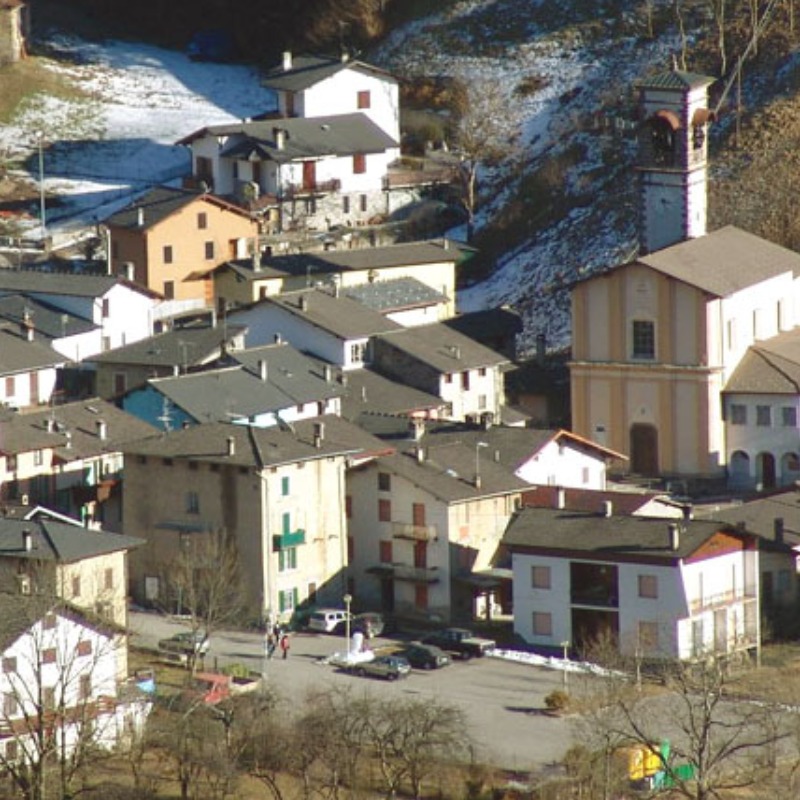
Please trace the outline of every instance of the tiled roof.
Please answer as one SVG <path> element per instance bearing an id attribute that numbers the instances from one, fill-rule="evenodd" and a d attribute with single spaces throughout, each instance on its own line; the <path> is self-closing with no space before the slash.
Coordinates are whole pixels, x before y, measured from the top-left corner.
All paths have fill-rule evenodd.
<path id="1" fill-rule="evenodd" d="M 288 91 L 301 91 L 343 70 L 349 69 L 378 75 L 388 81 L 397 82 L 390 74 L 372 66 L 359 61 L 353 61 L 321 56 L 299 55 L 293 57 L 291 69 L 285 70 L 281 64 L 274 66 L 267 71 L 263 80 L 264 85 L 273 89 Z"/>
<path id="2" fill-rule="evenodd" d="M 669 526 L 677 524 L 668 520 L 631 516 L 615 516 L 607 517 L 602 514 L 528 507 L 521 510 L 510 523 L 503 538 L 503 543 L 513 549 L 532 550 L 543 550 L 549 553 L 578 554 L 604 560 L 674 561 L 691 557 L 710 537 L 722 530 L 730 531 L 730 526 L 723 523 L 701 520 L 690 520 L 682 526 L 679 533 L 677 551 L 671 548 Z"/>
<path id="3" fill-rule="evenodd" d="M 637 82 L 637 87 L 641 88 L 656 89 L 665 89 L 669 90 L 678 89 L 690 89 L 702 88 L 715 82 L 717 79 L 700 74 L 690 72 L 675 70 L 658 73 Z"/>
<path id="4" fill-rule="evenodd" d="M 724 391 L 728 393 L 736 392 L 766 394 L 781 394 L 796 395 L 800 394 L 800 328 L 762 341 L 750 347 L 726 383 Z"/>
<path id="5" fill-rule="evenodd" d="M 5 296 L 0 296 L 0 318 L 17 325 L 22 324 L 27 314 L 35 332 L 51 339 L 56 339 L 88 332 L 94 330 L 98 327 L 90 321 L 30 297 L 20 294 L 13 294 Z"/>
<path id="6" fill-rule="evenodd" d="M 679 243 L 648 255 L 639 257 L 638 262 L 667 275 L 718 297 L 726 297 L 768 279 L 786 273 L 794 276 L 800 274 L 800 254 L 772 243 L 732 226 L 727 226 L 706 235 Z"/>
<path id="7" fill-rule="evenodd" d="M 247 329 L 242 326 L 217 327 L 205 326 L 176 329 L 121 347 L 93 356 L 87 360 L 91 362 L 114 364 L 169 366 L 195 365 L 204 363 L 219 353 L 223 343 L 229 343 Z"/>
<path id="8" fill-rule="evenodd" d="M 47 368 L 63 364 L 67 361 L 66 357 L 39 341 L 30 341 L 6 330 L 0 330 L 0 376 L 9 375 Z"/>
<path id="9" fill-rule="evenodd" d="M 74 273 L 52 272 L 35 269 L 0 269 L 0 293 L 22 293 L 98 297 L 105 295 L 118 283 L 123 283 L 120 279 L 111 276 Z"/>
<path id="10" fill-rule="evenodd" d="M 446 296 L 414 278 L 406 277 L 388 280 L 381 280 L 348 287 L 342 289 L 342 294 L 378 312 L 386 312 L 410 309 L 439 304 L 448 301 Z"/>
<path id="11" fill-rule="evenodd" d="M 119 452 L 124 442 L 151 434 L 154 429 L 146 423 L 98 397 L 45 409 L 7 414 L 0 419 L 0 453 L 15 454 L 53 447 L 58 459 L 65 462 L 98 456 L 110 452 Z M 104 423 L 101 434 L 100 422 Z"/>
<path id="12" fill-rule="evenodd" d="M 357 369 L 344 373 L 345 385 L 345 393 L 342 399 L 342 416 L 352 421 L 363 425 L 367 430 L 371 430 L 368 420 L 362 420 L 362 415 L 384 414 L 393 415 L 409 414 L 443 408 L 445 403 L 441 398 L 419 390 L 406 384 L 394 381 L 368 368 Z"/>
<path id="13" fill-rule="evenodd" d="M 216 423 L 194 426 L 134 442 L 125 447 L 125 453 L 232 465 L 257 469 L 266 466 L 276 466 L 301 461 L 309 461 L 336 455 L 353 456 L 387 453 L 387 445 L 354 425 L 336 416 L 326 416 L 300 421 L 288 425 L 263 428 L 227 423 Z M 323 435 L 318 447 L 314 436 L 315 426 L 323 424 Z M 233 444 L 233 453 L 229 455 L 229 439 Z"/>

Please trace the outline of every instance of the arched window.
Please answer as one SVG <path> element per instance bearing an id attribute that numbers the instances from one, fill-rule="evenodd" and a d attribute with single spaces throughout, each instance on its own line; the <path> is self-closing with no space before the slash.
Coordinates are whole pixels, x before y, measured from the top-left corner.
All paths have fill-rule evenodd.
<path id="1" fill-rule="evenodd" d="M 750 461 L 750 456 L 745 452 L 740 450 L 732 453 L 729 460 L 729 482 L 732 488 L 742 488 L 751 485 L 752 481 Z"/>

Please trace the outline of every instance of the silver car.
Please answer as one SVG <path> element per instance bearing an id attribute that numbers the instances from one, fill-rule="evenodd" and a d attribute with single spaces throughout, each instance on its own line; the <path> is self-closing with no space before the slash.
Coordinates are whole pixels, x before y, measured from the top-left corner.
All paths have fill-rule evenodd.
<path id="1" fill-rule="evenodd" d="M 411 666 L 405 658 L 393 655 L 386 655 L 377 657 L 371 661 L 361 662 L 349 668 L 349 670 L 357 675 L 364 677 L 378 677 L 392 681 L 401 678 L 407 677 L 411 670 Z"/>

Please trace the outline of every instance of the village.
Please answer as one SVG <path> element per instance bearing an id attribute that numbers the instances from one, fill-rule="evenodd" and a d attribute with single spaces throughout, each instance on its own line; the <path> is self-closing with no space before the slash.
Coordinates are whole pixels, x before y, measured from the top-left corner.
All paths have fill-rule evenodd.
<path id="1" fill-rule="evenodd" d="M 458 273 L 475 248 L 451 235 L 401 240 L 382 222 L 398 209 L 458 180 L 458 155 L 438 152 L 412 164 L 401 151 L 399 84 L 390 73 L 357 59 L 287 53 L 264 78 L 278 105 L 235 124 L 211 124 L 185 134 L 192 170 L 175 181 L 149 189 L 100 221 L 105 274 L 58 270 L 48 261 L 0 270 L 0 601 L 15 623 L 0 642 L 4 682 L 39 683 L 49 709 L 91 702 L 111 743 L 144 722 L 147 701 L 127 697 L 129 605 L 189 621 L 192 632 L 298 626 L 319 608 L 379 613 L 414 631 L 496 625 L 509 649 L 581 659 L 601 640 L 636 662 L 758 664 L 765 643 L 796 636 L 800 526 L 798 411 L 800 403 L 799 255 L 733 226 L 706 230 L 710 78 L 677 69 L 641 76 L 636 88 L 643 122 L 630 179 L 640 183 L 639 255 L 571 286 L 571 349 L 565 354 L 540 337 L 534 357 L 521 358 L 516 344 L 523 322 L 510 306 L 459 313 Z M 19 728 L 31 709 L 9 688 L 0 719 L 0 748 L 7 764 L 27 748 Z M 213 610 L 207 596 L 208 573 L 239 590 L 235 606 Z M 66 656 L 78 662 L 61 698 L 46 677 Z"/>

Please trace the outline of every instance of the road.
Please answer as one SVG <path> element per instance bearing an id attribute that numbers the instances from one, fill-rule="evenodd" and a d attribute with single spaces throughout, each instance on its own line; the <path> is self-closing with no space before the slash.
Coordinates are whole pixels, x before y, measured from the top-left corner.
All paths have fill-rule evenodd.
<path id="1" fill-rule="evenodd" d="M 344 638 L 304 632 L 292 634 L 290 654 L 286 660 L 275 658 L 266 663 L 267 679 L 281 696 L 297 703 L 312 690 L 346 686 L 388 694 L 429 697 L 457 706 L 463 710 L 476 746 L 476 756 L 485 762 L 509 769 L 524 771 L 538 771 L 562 758 L 573 741 L 568 720 L 543 715 L 544 697 L 553 689 L 561 687 L 562 674 L 533 666 L 490 657 L 455 663 L 449 667 L 428 672 L 415 671 L 405 680 L 392 683 L 361 678 L 339 672 L 319 659 L 344 649 Z M 259 633 L 237 632 L 216 632 L 211 638 L 207 667 L 240 661 L 258 672 L 264 669 L 263 638 Z M 158 640 L 187 628 L 181 622 L 151 613 L 131 612 L 132 646 L 155 647 Z M 392 644 L 390 639 L 377 639 L 373 646 Z"/>

